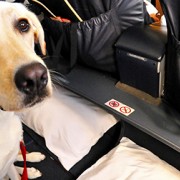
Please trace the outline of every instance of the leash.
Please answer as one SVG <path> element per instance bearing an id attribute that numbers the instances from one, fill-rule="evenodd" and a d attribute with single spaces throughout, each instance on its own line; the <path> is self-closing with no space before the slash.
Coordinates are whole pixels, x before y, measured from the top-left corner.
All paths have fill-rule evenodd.
<path id="1" fill-rule="evenodd" d="M 23 173 L 21 179 L 22 180 L 28 180 L 28 177 L 26 163 L 26 149 L 24 144 L 21 140 L 20 145 L 21 152 L 24 160 L 24 168 Z"/>

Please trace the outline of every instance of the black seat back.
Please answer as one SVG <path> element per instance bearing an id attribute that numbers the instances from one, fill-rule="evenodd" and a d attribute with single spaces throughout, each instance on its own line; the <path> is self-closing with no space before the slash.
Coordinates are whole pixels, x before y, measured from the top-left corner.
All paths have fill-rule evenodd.
<path id="1" fill-rule="evenodd" d="M 180 36 L 180 10 L 179 12 L 180 6 L 180 1 L 178 0 L 160 0 L 161 6 L 166 19 L 168 31 L 168 38 L 166 54 L 165 73 L 164 97 L 164 100 L 172 105 L 176 109 L 180 112 L 180 40 L 179 42 Z"/>
<path id="2" fill-rule="evenodd" d="M 160 0 L 161 5 L 166 18 L 168 28 L 171 34 L 175 36 L 179 41 L 180 38 L 180 13 L 179 8 L 180 10 L 180 1 L 178 0 Z"/>

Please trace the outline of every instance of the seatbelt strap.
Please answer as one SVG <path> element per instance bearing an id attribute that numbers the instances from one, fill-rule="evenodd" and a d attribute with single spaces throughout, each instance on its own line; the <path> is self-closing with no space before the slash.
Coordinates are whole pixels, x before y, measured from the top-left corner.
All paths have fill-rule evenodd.
<path id="1" fill-rule="evenodd" d="M 56 161 L 58 166 L 59 166 L 59 171 L 61 171 L 62 176 L 58 179 L 61 180 L 76 180 L 84 171 L 90 167 L 104 155 L 106 154 L 118 144 L 119 144 L 120 140 L 122 137 L 124 133 L 124 127 L 122 122 L 120 121 L 118 122 L 108 130 L 105 133 L 98 141 L 90 150 L 90 152 L 86 155 L 78 162 L 68 171 L 66 170 L 56 156 L 50 151 L 48 149 L 45 145 L 44 138 L 43 138 L 37 134 L 32 130 L 26 126 L 24 124 L 23 126 L 24 132 L 28 133 L 29 136 L 46 152 Z"/>
<path id="2" fill-rule="evenodd" d="M 71 45 L 70 49 L 71 47 L 70 52 L 70 69 L 72 69 L 75 65 L 77 61 L 77 42 L 78 44 L 77 40 L 78 42 L 77 35 L 77 23 L 73 23 L 71 24 L 70 39 L 70 47 Z"/>
<path id="3" fill-rule="evenodd" d="M 120 140 L 122 137 L 124 133 L 123 134 L 123 129 L 124 129 L 121 122 L 119 121 L 106 132 L 91 149 L 89 153 L 85 156 L 68 171 L 72 173 L 76 179 L 87 169 L 91 167 L 94 164 L 102 157 L 115 147 L 118 143 L 119 145 Z"/>
<path id="4" fill-rule="evenodd" d="M 77 61 L 77 42 L 78 44 L 77 35 L 77 23 L 71 23 L 70 30 L 70 57 L 69 61 L 65 59 L 66 63 L 65 63 L 66 65 L 63 64 L 64 71 L 63 69 L 63 71 L 67 73 L 74 67 Z M 59 57 L 59 62 L 56 63 L 61 63 L 61 60 L 63 60 L 62 64 L 63 62 L 64 64 L 63 56 L 61 55 L 61 51 L 63 43 L 64 37 L 63 32 L 62 35 L 59 39 L 55 48 L 54 49 L 53 57 Z"/>

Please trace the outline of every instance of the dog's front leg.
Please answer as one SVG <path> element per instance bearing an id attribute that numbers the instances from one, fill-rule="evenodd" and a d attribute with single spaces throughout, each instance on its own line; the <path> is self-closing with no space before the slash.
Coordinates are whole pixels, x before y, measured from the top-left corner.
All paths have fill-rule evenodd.
<path id="1" fill-rule="evenodd" d="M 13 180 L 20 180 L 21 178 L 16 169 L 14 165 L 15 164 L 12 164 L 9 169 L 7 174 L 10 179 Z"/>
<path id="2" fill-rule="evenodd" d="M 27 168 L 28 179 L 35 179 L 42 176 L 42 173 L 40 171 L 33 167 L 28 168 L 30 167 Z M 22 175 L 24 169 L 21 167 L 17 167 L 16 165 L 16 171 L 17 169 L 18 173 Z"/>
<path id="3" fill-rule="evenodd" d="M 26 161 L 31 162 L 40 162 L 45 159 L 45 155 L 39 152 L 30 152 L 32 153 L 27 153 L 26 156 Z M 17 158 L 15 159 L 18 161 L 24 161 L 22 154 L 18 154 Z"/>
<path id="4" fill-rule="evenodd" d="M 37 152 L 30 152 L 32 153 L 27 153 L 26 156 L 26 161 L 31 162 L 40 162 L 45 159 L 45 155 L 41 154 L 43 153 Z M 27 171 L 28 175 L 28 179 L 34 179 L 42 176 L 42 173 L 38 170 L 32 167 L 29 168 L 28 166 Z M 22 154 L 18 154 L 17 158 L 15 159 L 18 161 L 24 161 Z M 16 165 L 16 168 L 20 175 L 21 173 L 21 176 L 23 172 L 23 168 L 21 167 L 17 167 Z"/>

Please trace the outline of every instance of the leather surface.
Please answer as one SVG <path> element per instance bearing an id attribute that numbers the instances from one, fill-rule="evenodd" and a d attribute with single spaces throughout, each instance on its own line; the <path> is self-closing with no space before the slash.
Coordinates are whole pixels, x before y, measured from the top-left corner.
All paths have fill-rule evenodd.
<path id="1" fill-rule="evenodd" d="M 79 57 L 81 61 L 89 66 L 110 72 L 116 71 L 114 55 L 114 45 L 117 39 L 122 32 L 129 27 L 140 23 L 144 23 L 143 4 L 143 0 L 131 0 L 133 1 L 125 0 L 118 1 L 111 1 L 111 5 L 109 10 L 98 16 L 90 19 L 90 20 L 78 23 L 78 43 Z M 114 2 L 113 6 L 112 2 Z"/>
<path id="2" fill-rule="evenodd" d="M 160 0 L 161 5 L 166 18 L 168 28 L 169 28 L 171 34 L 175 36 L 178 40 L 180 37 L 180 1 L 178 0 Z"/>
<path id="3" fill-rule="evenodd" d="M 178 0 L 172 0 L 174 1 L 166 0 L 161 0 L 161 5 L 167 21 L 168 33 L 168 40 L 166 56 L 165 77 L 164 99 L 164 100 L 169 103 L 174 106 L 173 107 L 179 111 L 180 111 L 180 60 L 180 40 L 179 42 L 180 36 L 180 11 L 179 13 L 180 5 L 180 1 Z"/>
<path id="4" fill-rule="evenodd" d="M 130 28 L 129 28 L 121 35 L 116 44 L 116 48 L 119 49 L 125 50 L 125 51 L 133 53 L 137 55 L 152 59 L 153 60 L 157 61 L 161 61 L 161 59 L 165 52 L 166 36 L 166 31 L 161 30 L 159 27 L 147 26 L 134 26 Z"/>
<path id="5" fill-rule="evenodd" d="M 88 0 L 84 1 L 84 0 L 79 1 L 75 0 L 71 0 L 69 1 L 76 11 L 84 21 L 82 22 L 78 22 L 78 27 L 77 31 L 78 37 L 78 46 L 77 44 L 78 52 L 78 58 L 80 62 L 91 67 L 113 73 L 116 72 L 116 67 L 114 55 L 115 55 L 114 49 L 114 45 L 122 31 L 123 31 L 129 27 L 140 23 L 144 24 L 144 18 L 145 14 L 144 4 L 142 0 Z M 50 1 L 42 0 L 43 3 L 52 10 L 57 15 L 61 15 L 62 17 L 69 18 L 73 21 L 77 21 L 69 10 L 65 3 L 57 0 Z M 67 52 L 69 47 L 64 47 L 66 53 L 67 54 L 71 54 Z M 64 31 L 66 31 L 68 37 L 68 29 Z"/>

